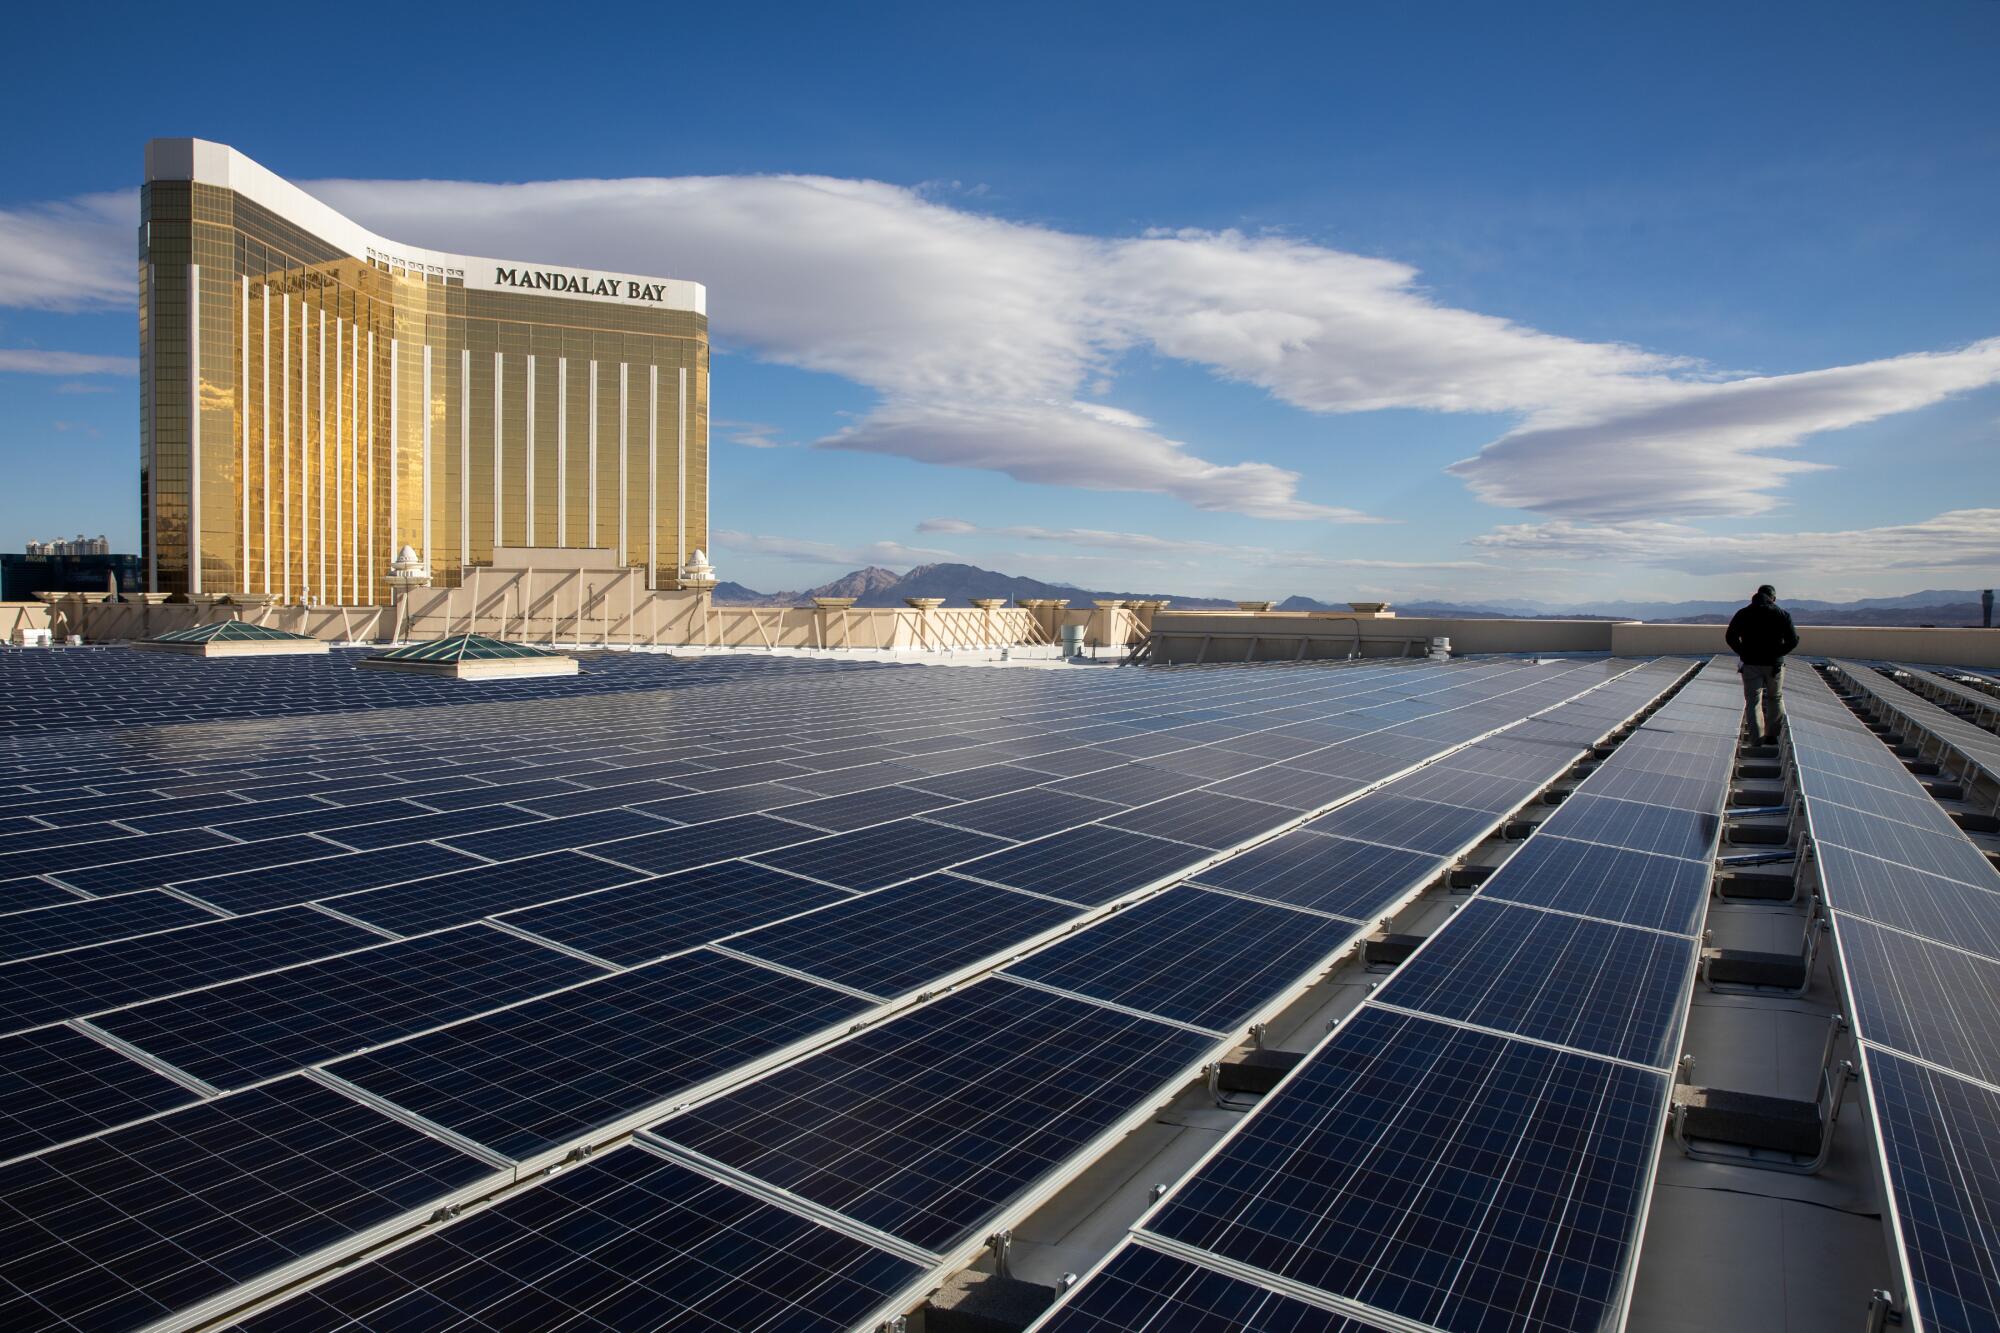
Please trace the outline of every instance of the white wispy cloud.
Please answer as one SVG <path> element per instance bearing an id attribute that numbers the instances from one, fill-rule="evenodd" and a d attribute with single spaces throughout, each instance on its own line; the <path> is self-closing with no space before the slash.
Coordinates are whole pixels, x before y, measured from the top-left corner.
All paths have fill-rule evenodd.
<path id="1" fill-rule="evenodd" d="M 1659 567 L 1700 575 L 1802 570 L 1817 575 L 1887 571 L 1985 571 L 1988 579 L 2000 572 L 2000 508 L 1953 510 L 1916 523 L 1846 530 L 1719 534 L 1691 525 L 1651 519 L 1592 524 L 1566 520 L 1502 526 L 1468 544 L 1497 555 L 1526 556 L 1574 562 L 1611 562 Z"/>
<path id="2" fill-rule="evenodd" d="M 1206 368 L 1311 413 L 1358 413 L 1394 408 L 1516 416 L 1518 424 L 1454 471 L 1485 501 L 1585 522 L 1763 512 L 1793 475 L 1817 465 L 1798 448 L 1815 434 L 1881 418 L 2000 380 L 2000 341 L 1780 376 L 1725 376 L 1686 358 L 1617 343 L 1574 339 L 1439 302 L 1411 266 L 1287 238 L 1226 231 L 1164 231 L 1105 239 L 978 214 L 954 191 L 795 174 L 506 183 L 325 181 L 307 188 L 386 236 L 441 249 L 699 278 L 710 287 L 718 339 L 771 361 L 841 376 L 876 391 L 878 405 L 817 445 L 1000 472 L 1030 483 L 1167 494 L 1196 508 L 1318 523 L 1366 520 L 1334 494 L 1336 467 L 1311 476 L 1254 457 L 1254 446 L 1233 438 L 1186 441 L 1101 398 L 1115 389 L 1118 358 L 1137 348 Z M 0 210 L 0 303 L 68 309 L 129 303 L 133 193 Z"/>
<path id="3" fill-rule="evenodd" d="M 128 190 L 86 195 L 63 201 L 0 210 L 0 305 L 61 311 L 73 311 L 131 305 L 136 288 L 131 262 L 137 218 L 137 191 Z"/>
<path id="4" fill-rule="evenodd" d="M 1237 566 L 1277 569 L 1332 571 L 1373 570 L 1398 571 L 1487 571 L 1494 567 L 1484 561 L 1406 561 L 1360 557 L 1338 557 L 1316 553 L 1111 530 L 1045 527 L 1029 525 L 981 526 L 962 519 L 943 517 L 924 520 L 916 526 L 919 533 L 942 533 L 1034 542 L 1087 550 L 1102 550 L 1120 553 L 1119 559 L 1145 558 L 1157 568 L 1180 567 L 1232 573 Z M 1066 551 L 1060 559 L 1083 559 Z"/>
<path id="5" fill-rule="evenodd" d="M 0 372 L 69 376 L 84 375 L 135 376 L 138 372 L 137 358 L 86 354 L 27 348 L 0 348 Z M 82 391 L 65 387 L 65 391 Z"/>
<path id="6" fill-rule="evenodd" d="M 1587 519 L 1622 520 L 1644 516 L 1753 515 L 1769 511 L 1788 477 L 1823 466 L 1786 453 L 1810 436 L 1930 405 L 1952 395 L 2000 381 L 2000 337 L 1950 352 L 1917 354 L 1819 371 L 1716 382 L 1661 380 L 1634 386 L 1622 397 L 1548 408 L 1451 470 L 1491 504 Z"/>
<path id="7" fill-rule="evenodd" d="M 845 545 L 777 535 L 763 535 L 724 529 L 712 531 L 711 538 L 716 547 L 798 563 L 852 567 L 876 565 L 904 569 L 920 564 L 957 560 L 957 556 L 948 551 L 909 546 L 898 542 L 888 541 L 856 545 Z"/>

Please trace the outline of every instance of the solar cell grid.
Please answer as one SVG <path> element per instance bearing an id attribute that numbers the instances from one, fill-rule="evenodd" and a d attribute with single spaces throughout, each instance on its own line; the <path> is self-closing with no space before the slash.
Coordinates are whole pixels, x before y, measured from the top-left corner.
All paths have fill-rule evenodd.
<path id="1" fill-rule="evenodd" d="M 1481 899 L 1470 902 L 1374 995 L 1376 1001 L 1575 1049 L 1657 1067 L 1673 1063 L 1696 952 L 1691 939 Z"/>
<path id="2" fill-rule="evenodd" d="M 1815 798 L 1808 786 L 1805 802 L 1807 823 L 1815 843 L 1825 842 L 1887 861 L 1914 866 L 1928 872 L 1974 884 L 1990 883 L 1994 869 L 1981 852 L 1952 825 L 1950 832 L 1933 831 Z"/>
<path id="3" fill-rule="evenodd" d="M 1963 1333 L 2000 1326 L 2000 1218 L 1993 1201 L 2000 1198 L 2000 1094 L 1880 1050 L 1867 1053 L 1867 1083 L 1872 1093 L 1899 1228 L 1908 1256 L 1911 1303 L 1924 1328 Z"/>
<path id="4" fill-rule="evenodd" d="M 762 864 L 856 891 L 874 889 L 970 859 L 1008 844 L 1006 839 L 911 818 L 873 826 L 835 838 L 758 855 Z M 803 837 L 820 837 L 819 831 L 791 825 Z"/>
<path id="5" fill-rule="evenodd" d="M 1623 848 L 1692 859 L 1708 859 L 1720 836 L 1719 811 L 1694 811 L 1591 795 L 1588 786 L 1566 800 L 1542 826 L 1547 834 Z"/>
<path id="6" fill-rule="evenodd" d="M 830 832 L 844 832 L 912 815 L 958 805 L 953 799 L 906 787 L 888 786 L 818 799 L 788 806 L 782 812 L 784 818 Z"/>
<path id="7" fill-rule="evenodd" d="M 1315 833 L 1346 837 L 1433 855 L 1450 855 L 1485 836 L 1498 821 L 1494 812 L 1402 796 L 1398 786 L 1315 819 L 1304 826 Z"/>
<path id="8" fill-rule="evenodd" d="M 1182 887 L 1148 898 L 1095 925 L 1008 966 L 1003 975 L 1016 976 L 1212 1030 L 1227 1030 L 1241 1025 L 1358 933 L 1356 924 L 1193 887 Z"/>
<path id="9" fill-rule="evenodd" d="M 660 831 L 667 823 L 635 811 L 609 810 L 573 815 L 457 836 L 446 845 L 491 860 L 511 860 L 559 850 L 583 848 L 619 838 Z"/>
<path id="10" fill-rule="evenodd" d="M 856 997 L 726 956 L 700 951 L 617 974 L 334 1063 L 329 1072 L 518 1161 L 604 1132 L 622 1119 L 644 1113 L 730 1069 L 754 1061 L 857 1015 L 870 1006 Z"/>
<path id="11" fill-rule="evenodd" d="M 0 961 L 19 959 L 216 919 L 216 914 L 165 892 L 148 890 L 93 900 L 72 901 L 0 915 Z"/>
<path id="12" fill-rule="evenodd" d="M 337 848 L 366 851 L 450 838 L 499 827 L 534 822 L 543 817 L 510 805 L 492 805 L 457 811 L 419 814 L 413 817 L 385 819 L 379 822 L 354 824 L 317 832 L 316 835 Z"/>
<path id="13" fill-rule="evenodd" d="M 0 1162 L 197 1100 L 197 1094 L 69 1026 L 51 1026 L 0 1038 Z"/>
<path id="14" fill-rule="evenodd" d="M 247 1333 L 304 1333 L 308 1330 L 443 1326 L 498 1330 L 570 1325 L 580 1328 L 726 1328 L 739 1333 L 838 1333 L 860 1322 L 922 1272 L 915 1264 L 700 1176 L 636 1146 L 604 1154 L 244 1322 Z"/>
<path id="15" fill-rule="evenodd" d="M 0 965 L 0 1033 L 62 1020 L 380 942 L 377 935 L 307 908 L 287 908 L 255 916 L 224 919 Z"/>
<path id="16" fill-rule="evenodd" d="M 603 973 L 598 967 L 485 926 L 473 925 L 313 962 L 119 1010 L 92 1021 L 136 1047 L 218 1088 L 238 1087 L 442 1024 Z"/>
<path id="17" fill-rule="evenodd" d="M 445 873 L 479 864 L 470 856 L 433 843 L 417 843 L 374 851 L 346 852 L 329 844 L 316 842 L 310 859 L 182 881 L 181 891 L 227 912 L 246 913 L 301 903 Z"/>
<path id="18" fill-rule="evenodd" d="M 1155 1096 L 1207 1050 L 1211 1040 L 1177 1028 L 1001 981 L 987 981 L 942 998 L 652 1128 L 652 1134 L 929 1249 L 943 1250 L 971 1235 L 999 1209 L 1095 1137 Z"/>
<path id="19" fill-rule="evenodd" d="M 700 824 L 674 828 L 600 844 L 592 848 L 592 854 L 647 873 L 664 874 L 740 857 L 759 854 L 829 836 L 824 831 L 760 814 L 747 814 Z"/>
<path id="20" fill-rule="evenodd" d="M 1360 922 L 1375 919 L 1407 891 L 1444 871 L 1449 858 L 1341 838 L 1302 829 L 1281 836 L 1195 874 L 1195 881 L 1268 901 L 1330 913 Z"/>
<path id="21" fill-rule="evenodd" d="M 1016 946 L 1079 916 L 1077 907 L 945 875 L 932 875 L 731 938 L 732 950 L 887 999 L 907 993 Z"/>
<path id="22" fill-rule="evenodd" d="M 1668 1076 L 1375 1009 L 1361 1010 L 1143 1223 L 1148 1231 L 1455 1333 L 1492 1328 L 1597 1329 L 1612 1307 L 1631 1250 L 1668 1085 Z"/>
<path id="23" fill-rule="evenodd" d="M 745 862 L 733 861 L 509 912 L 497 920 L 621 966 L 632 966 L 794 914 L 847 899 L 852 894 Z"/>
<path id="24" fill-rule="evenodd" d="M 149 834 L 143 838 L 117 838 L 38 849 L 29 849 L 9 855 L 0 855 L 0 879 L 45 874 L 65 875 L 75 871 L 148 857 L 230 845 L 230 838 L 199 828 Z"/>
<path id="25" fill-rule="evenodd" d="M 1089 906 L 1099 905 L 1179 872 L 1206 854 L 1186 845 L 1102 825 L 1085 825 L 1039 840 L 1023 843 L 956 865 L 952 873 Z"/>
<path id="26" fill-rule="evenodd" d="M 1884 861 L 1829 844 L 1814 848 L 1821 870 L 1822 889 L 1835 911 L 1934 940 L 1947 940 L 1968 951 L 2000 961 L 2000 893 Z"/>
<path id="27" fill-rule="evenodd" d="M 1480 897 L 1560 910 L 1631 925 L 1691 934 L 1704 913 L 1713 873 L 1707 862 L 1659 855 L 1574 840 L 1544 832 L 1530 838 L 1482 889 Z"/>
<path id="28" fill-rule="evenodd" d="M 1227 848 L 1274 830 L 1296 817 L 1295 811 L 1266 803 L 1195 791 L 1105 818 L 1101 821 L 1112 826 L 1166 838 L 1213 850 Z"/>
<path id="29" fill-rule="evenodd" d="M 492 1167 L 324 1087 L 294 1078 L 134 1125 L 0 1168 L 0 1321 L 13 1328 L 50 1327 L 102 1329 L 138 1327 L 271 1274 L 279 1267 L 427 1205 L 493 1174 Z"/>
<path id="30" fill-rule="evenodd" d="M 1117 813 L 1126 807 L 1084 796 L 1033 788 L 929 811 L 925 819 L 998 837 L 1020 840 L 1080 826 Z"/>
<path id="31" fill-rule="evenodd" d="M 642 872 L 574 852 L 562 851 L 496 865 L 478 865 L 399 885 L 344 895 L 327 902 L 327 906 L 366 923 L 397 934 L 412 935 L 462 924 L 496 913 L 577 895 L 640 878 Z"/>
<path id="32" fill-rule="evenodd" d="M 1051 1318 L 1036 1326 L 1037 1333 L 1223 1333 L 1383 1333 L 1379 1328 L 1134 1244 L 1119 1249 Z"/>
<path id="33" fill-rule="evenodd" d="M 1852 1001 L 1855 1029 L 1871 1041 L 1986 1082 L 2000 1082 L 2000 962 L 1920 939 L 1852 917 L 1836 917 L 1836 935 Z"/>

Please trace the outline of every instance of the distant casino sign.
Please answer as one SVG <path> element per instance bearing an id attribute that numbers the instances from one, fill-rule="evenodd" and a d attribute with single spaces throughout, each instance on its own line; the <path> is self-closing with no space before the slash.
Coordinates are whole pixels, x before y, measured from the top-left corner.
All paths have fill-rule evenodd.
<path id="1" fill-rule="evenodd" d="M 595 277 L 552 270 L 538 270 L 496 267 L 494 282 L 499 286 L 587 296 L 619 298 L 659 303 L 666 299 L 666 284 L 650 284 L 637 281 Z"/>

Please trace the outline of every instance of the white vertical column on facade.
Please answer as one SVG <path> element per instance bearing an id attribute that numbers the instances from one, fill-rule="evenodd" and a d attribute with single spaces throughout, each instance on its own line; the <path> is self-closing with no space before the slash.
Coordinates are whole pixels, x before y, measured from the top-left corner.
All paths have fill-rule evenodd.
<path id="1" fill-rule="evenodd" d="M 470 349 L 461 349 L 460 380 L 461 387 L 460 410 L 461 431 L 459 472 L 460 478 L 459 512 L 460 550 L 461 570 L 471 562 L 470 531 Z"/>
<path id="2" fill-rule="evenodd" d="M 647 527 L 646 552 L 647 588 L 657 587 L 657 573 L 658 419 L 658 365 L 649 365 L 647 489 L 646 521 Z"/>
<path id="3" fill-rule="evenodd" d="M 497 551 L 503 544 L 503 386 L 503 353 L 495 351 L 493 361 L 492 527 L 492 548 Z"/>
<path id="4" fill-rule="evenodd" d="M 326 442 L 326 384 L 328 365 L 326 354 L 327 316 L 323 305 L 319 314 L 316 402 L 317 406 L 316 430 L 318 466 L 314 476 L 316 499 L 315 510 L 317 521 L 317 579 L 316 594 L 323 602 L 328 596 Z"/>
<path id="5" fill-rule="evenodd" d="M 535 419 L 536 357 L 531 353 L 526 356 L 524 463 L 524 545 L 531 547 L 535 544 L 536 471 L 535 464 Z"/>
<path id="6" fill-rule="evenodd" d="M 388 486 L 388 542 L 392 556 L 399 553 L 401 534 L 399 524 L 399 484 L 400 370 L 399 339 L 391 338 L 389 342 L 390 373 L 389 378 L 389 431 L 387 460 Z"/>
<path id="7" fill-rule="evenodd" d="M 435 469 L 433 450 L 433 410 L 432 347 L 427 341 L 422 348 L 422 395 L 421 456 L 422 554 L 427 564 L 434 561 L 432 477 Z"/>
<path id="8" fill-rule="evenodd" d="M 377 574 L 376 499 L 376 443 L 375 436 L 377 409 L 375 390 L 376 334 L 371 328 L 367 341 L 366 408 L 366 452 L 367 470 L 365 492 L 367 497 L 366 512 L 366 545 L 357 551 L 357 559 L 363 563 L 358 567 L 366 570 L 367 601 L 372 605 L 377 597 L 376 578 Z"/>
<path id="9" fill-rule="evenodd" d="M 159 414 L 156 389 L 157 367 L 150 349 L 142 349 L 142 394 L 145 411 L 146 434 L 142 442 L 145 488 L 143 517 L 146 525 L 147 592 L 158 592 L 157 553 L 160 538 L 158 494 L 160 487 L 157 441 Z M 145 324 L 149 340 L 158 337 L 157 310 L 158 271 L 156 265 L 147 262 L 145 289 L 146 299 Z"/>
<path id="10" fill-rule="evenodd" d="M 290 369 L 291 332 L 289 292 L 281 296 L 282 337 L 281 342 L 281 374 L 282 378 L 280 443 L 283 502 L 281 511 L 282 539 L 281 545 L 283 566 L 280 583 L 283 595 L 288 602 L 292 594 L 291 579 L 293 541 L 291 442 L 291 378 Z"/>
<path id="11" fill-rule="evenodd" d="M 597 523 L 598 388 L 598 363 L 594 359 L 588 362 L 588 415 L 587 510 L 588 521 L 587 544 L 594 549 L 598 544 Z"/>
<path id="12" fill-rule="evenodd" d="M 350 439 L 349 506 L 349 532 L 350 592 L 357 601 L 361 601 L 363 586 L 360 561 L 365 557 L 361 538 L 362 522 L 362 432 L 360 411 L 362 371 L 360 326 L 357 321 L 355 335 L 351 341 L 349 352 L 350 366 L 348 431 Z"/>
<path id="13" fill-rule="evenodd" d="M 628 434 L 629 420 L 628 397 L 628 365 L 621 362 L 619 366 L 618 391 L 618 469 L 615 490 L 617 509 L 617 542 L 616 565 L 622 567 L 629 559 L 628 518 L 629 507 L 628 498 L 629 471 L 628 462 Z"/>
<path id="14" fill-rule="evenodd" d="M 269 285 L 265 284 L 261 291 L 262 331 L 261 354 L 262 411 L 261 450 L 261 570 L 262 592 L 268 595 L 271 591 L 271 530 L 272 512 L 271 463 L 270 322 L 271 305 Z"/>
<path id="15" fill-rule="evenodd" d="M 249 591 L 250 523 L 249 476 L 250 468 L 249 443 L 250 430 L 249 407 L 250 368 L 249 353 L 249 332 L 250 280 L 247 274 L 240 276 L 241 309 L 240 314 L 240 371 L 237 413 L 240 429 L 239 489 L 240 503 L 240 555 L 236 582 L 238 590 Z"/>
<path id="16" fill-rule="evenodd" d="M 681 366 L 678 373 L 677 414 L 677 455 L 676 578 L 684 573 L 687 561 L 686 523 L 687 507 L 686 487 L 687 483 L 687 367 Z"/>
<path id="17" fill-rule="evenodd" d="M 344 318 L 336 315 L 334 326 L 335 335 L 333 360 L 334 436 L 334 466 L 333 485 L 334 507 L 333 536 L 333 603 L 345 604 L 346 569 L 345 564 L 347 545 L 345 533 L 346 511 L 344 481 L 348 471 L 342 459 L 345 452 L 345 415 L 342 391 L 343 375 L 347 362 Z"/>
<path id="18" fill-rule="evenodd" d="M 199 320 L 200 266 L 190 264 L 188 294 L 189 397 L 188 592 L 199 593 L 202 589 L 201 558 L 201 484 L 204 470 L 201 465 L 200 325 Z M 156 579 L 148 590 L 157 591 Z"/>
<path id="19" fill-rule="evenodd" d="M 566 429 L 567 425 L 567 357 L 559 357 L 558 366 L 556 493 L 556 544 L 560 547 L 567 544 L 567 516 L 566 509 L 567 487 Z"/>

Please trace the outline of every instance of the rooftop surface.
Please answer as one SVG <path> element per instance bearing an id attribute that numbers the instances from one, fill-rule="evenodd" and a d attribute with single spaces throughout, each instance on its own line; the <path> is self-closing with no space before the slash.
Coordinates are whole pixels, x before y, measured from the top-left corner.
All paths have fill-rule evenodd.
<path id="1" fill-rule="evenodd" d="M 359 671 L 360 652 L 220 664 L 110 649 L 0 650 L 0 1309 L 8 1328 L 541 1326 L 869 1329 L 908 1315 L 968 1264 L 1044 1285 L 1083 1273 L 1039 1326 L 1055 1329 L 1808 1329 L 1861 1321 L 1876 1286 L 1919 1328 L 1979 1328 L 1993 1312 L 1997 1060 L 1978 1002 L 1999 969 L 1999 880 L 1958 798 L 1927 790 L 1854 708 L 1898 708 L 1897 743 L 1929 724 L 1968 754 L 1989 734 L 1861 663 L 1787 674 L 1795 720 L 1778 756 L 1740 755 L 1734 671 L 1695 659 L 1496 659 L 1018 670 L 744 657 L 592 656 L 574 678 L 458 684 Z M 1838 1057 L 1862 1064 L 1817 1175 L 1774 1175 L 1770 1151 L 1699 1161 L 1664 1132 L 1681 1082 L 1807 1096 L 1831 1014 L 1852 1017 Z M 1754 826 L 1759 850 L 1827 899 L 1833 939 L 1796 995 L 1705 986 L 1703 944 L 1796 952 L 1813 893 L 1741 903 L 1710 894 Z M 1215 1099 L 1202 1075 L 1258 1043 L 1296 1056 L 1277 1090 Z"/>

